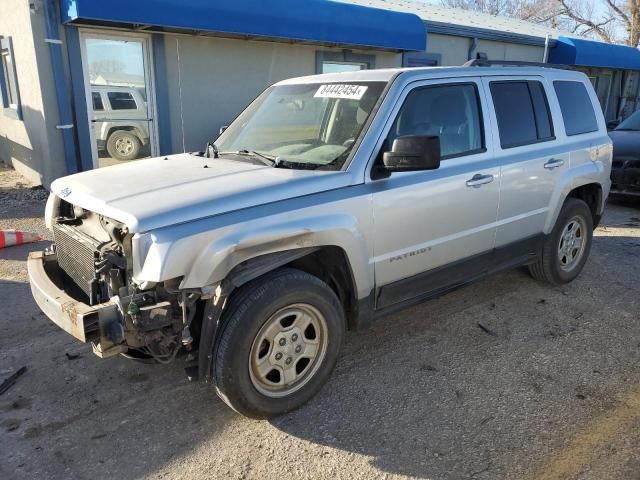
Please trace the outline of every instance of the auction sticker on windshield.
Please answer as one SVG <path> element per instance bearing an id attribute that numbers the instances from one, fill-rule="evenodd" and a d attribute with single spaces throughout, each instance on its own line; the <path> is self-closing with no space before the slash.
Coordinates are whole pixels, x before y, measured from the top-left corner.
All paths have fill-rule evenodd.
<path id="1" fill-rule="evenodd" d="M 360 100 L 366 92 L 368 88 L 367 86 L 342 84 L 327 84 L 325 85 L 321 85 L 317 92 L 315 93 L 314 97 L 319 98 L 330 98 L 347 99 Z"/>

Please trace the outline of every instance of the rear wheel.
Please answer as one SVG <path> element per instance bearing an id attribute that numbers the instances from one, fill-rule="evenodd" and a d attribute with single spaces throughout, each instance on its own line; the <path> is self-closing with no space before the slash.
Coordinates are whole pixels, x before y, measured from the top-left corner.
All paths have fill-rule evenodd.
<path id="1" fill-rule="evenodd" d="M 568 283 L 577 277 L 582 270 L 590 252 L 593 234 L 593 220 L 591 211 L 584 201 L 574 198 L 568 198 L 562 209 L 552 232 L 545 242 L 541 255 L 536 262 L 529 267 L 529 271 L 534 278 L 554 284 Z"/>
<path id="2" fill-rule="evenodd" d="M 249 283 L 234 294 L 224 317 L 215 353 L 215 380 L 218 394 L 231 408 L 244 415 L 256 418 L 269 418 L 298 408 L 317 393 L 330 375 L 340 352 L 345 328 L 344 314 L 339 300 L 329 286 L 316 277 L 301 271 L 288 269 L 281 269 Z"/>

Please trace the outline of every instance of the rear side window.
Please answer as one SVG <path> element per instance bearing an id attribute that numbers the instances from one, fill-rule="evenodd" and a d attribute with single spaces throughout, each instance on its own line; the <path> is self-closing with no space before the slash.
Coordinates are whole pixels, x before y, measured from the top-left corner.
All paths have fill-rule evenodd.
<path id="1" fill-rule="evenodd" d="M 113 110 L 136 110 L 137 106 L 135 101 L 131 93 L 125 92 L 108 92 L 108 96 L 112 111 Z"/>
<path id="2" fill-rule="evenodd" d="M 554 139 L 553 126 L 545 93 L 542 84 L 536 81 L 507 81 L 503 82 L 491 82 L 490 87 L 498 124 L 501 146 L 504 149 L 546 141 Z"/>
<path id="3" fill-rule="evenodd" d="M 554 81 L 554 88 L 556 92 L 562 113 L 566 134 L 570 136 L 597 131 L 598 127 L 597 119 L 594 111 L 591 99 L 583 83 L 572 81 Z"/>

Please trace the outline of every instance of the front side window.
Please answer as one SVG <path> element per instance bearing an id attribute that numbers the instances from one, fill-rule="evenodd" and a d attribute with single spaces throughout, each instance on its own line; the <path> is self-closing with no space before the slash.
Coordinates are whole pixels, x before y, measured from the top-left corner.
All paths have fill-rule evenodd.
<path id="1" fill-rule="evenodd" d="M 544 89 L 541 83 L 536 81 L 506 81 L 502 82 L 491 82 L 490 87 L 498 125 L 501 147 L 504 149 L 516 147 L 554 139 L 552 121 Z"/>
<path id="2" fill-rule="evenodd" d="M 342 84 L 334 83 L 323 84 L 319 83 L 275 86 L 269 89 L 247 108 L 216 141 L 216 146 L 222 156 L 245 152 L 253 152 L 279 159 L 281 166 L 294 164 L 300 168 L 323 168 L 340 169 L 352 150 L 367 120 L 384 89 L 386 82 L 347 82 Z"/>
<path id="3" fill-rule="evenodd" d="M 574 81 L 554 81 L 554 88 L 556 92 L 560 106 L 565 127 L 566 134 L 570 136 L 597 131 L 599 127 L 590 97 L 583 83 Z"/>
<path id="4" fill-rule="evenodd" d="M 108 92 L 107 94 L 109 101 L 112 110 L 136 110 L 137 106 L 136 102 L 132 94 L 128 92 Z"/>
<path id="5" fill-rule="evenodd" d="M 484 144 L 482 121 L 477 90 L 475 84 L 454 84 L 448 85 L 423 87 L 413 90 L 407 97 L 391 129 L 387 142 L 387 148 L 391 148 L 396 137 L 409 135 L 419 135 L 436 136 L 440 137 L 441 154 L 444 159 L 482 151 Z"/>

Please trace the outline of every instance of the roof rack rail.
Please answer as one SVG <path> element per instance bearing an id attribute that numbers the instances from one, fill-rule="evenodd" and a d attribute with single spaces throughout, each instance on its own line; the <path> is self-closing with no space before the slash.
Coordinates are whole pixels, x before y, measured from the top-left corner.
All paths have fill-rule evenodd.
<path id="1" fill-rule="evenodd" d="M 573 66 L 566 65 L 536 62 L 522 61 L 518 61 L 488 60 L 483 58 L 471 59 L 462 65 L 465 67 L 479 67 L 502 66 L 531 67 L 539 67 L 560 69 L 567 70 L 574 70 Z"/>

